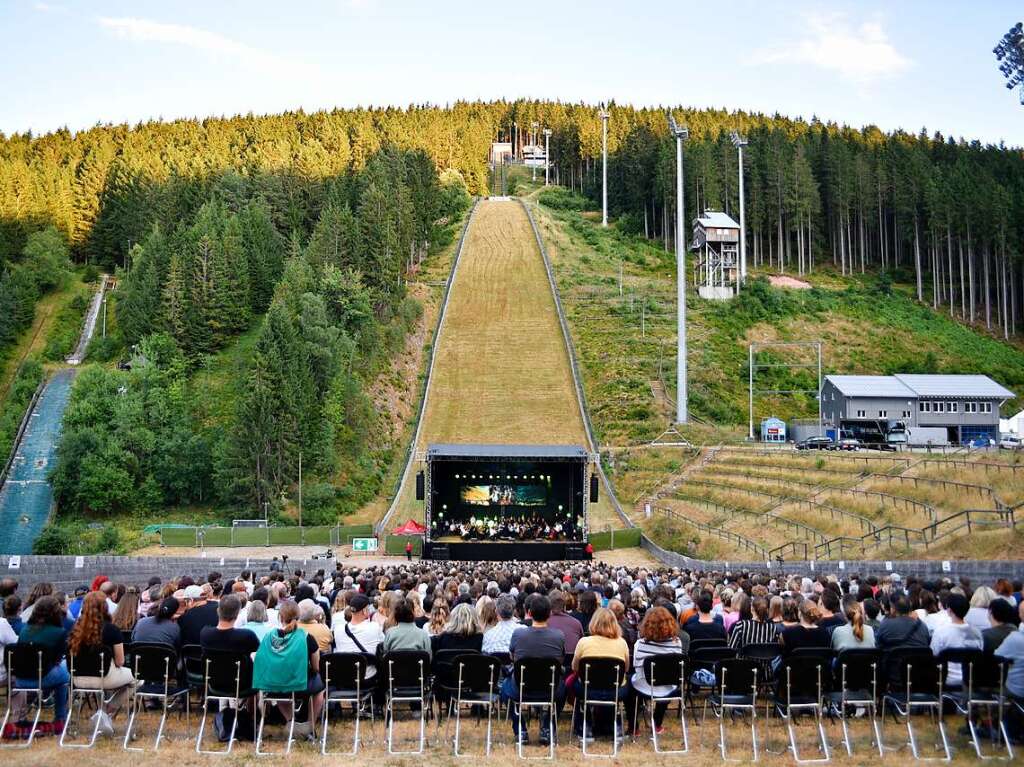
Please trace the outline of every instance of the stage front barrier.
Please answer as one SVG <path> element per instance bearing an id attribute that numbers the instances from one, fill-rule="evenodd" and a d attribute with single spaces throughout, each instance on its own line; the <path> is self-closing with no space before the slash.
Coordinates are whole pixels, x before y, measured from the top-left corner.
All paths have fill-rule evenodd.
<path id="1" fill-rule="evenodd" d="M 307 545 L 318 546 L 333 546 L 350 545 L 353 538 L 374 536 L 373 526 L 369 524 L 340 526 L 305 526 L 237 527 L 219 526 L 195 527 L 165 527 L 160 529 L 160 542 L 162 546 L 209 547 Z"/>

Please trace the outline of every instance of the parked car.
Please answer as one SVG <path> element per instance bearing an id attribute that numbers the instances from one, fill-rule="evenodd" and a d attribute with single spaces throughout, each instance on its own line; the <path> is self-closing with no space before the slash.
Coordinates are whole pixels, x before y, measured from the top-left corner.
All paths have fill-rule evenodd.
<path id="1" fill-rule="evenodd" d="M 863 446 L 860 440 L 856 438 L 847 437 L 840 440 L 835 448 L 842 451 L 859 451 Z"/>
<path id="2" fill-rule="evenodd" d="M 1004 434 L 1001 438 L 999 444 L 999 448 L 1014 450 L 1024 450 L 1024 436 L 1009 434 Z"/>
<path id="3" fill-rule="evenodd" d="M 831 438 L 823 436 L 813 436 L 807 438 L 796 444 L 796 450 L 833 450 L 835 446 Z"/>

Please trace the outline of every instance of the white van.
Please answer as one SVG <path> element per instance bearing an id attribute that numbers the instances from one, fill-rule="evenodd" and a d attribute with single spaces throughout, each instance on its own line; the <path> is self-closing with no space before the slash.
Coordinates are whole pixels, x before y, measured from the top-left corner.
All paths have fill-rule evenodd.
<path id="1" fill-rule="evenodd" d="M 1015 450 L 1024 450 L 1024 436 L 1013 434 L 1002 434 L 999 444 L 1000 448 Z"/>

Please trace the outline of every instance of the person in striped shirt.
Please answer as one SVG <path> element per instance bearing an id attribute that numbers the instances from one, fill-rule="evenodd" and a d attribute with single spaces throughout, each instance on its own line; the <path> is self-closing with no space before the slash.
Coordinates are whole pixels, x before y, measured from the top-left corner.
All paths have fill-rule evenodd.
<path id="1" fill-rule="evenodd" d="M 747 619 L 740 619 L 733 627 L 729 639 L 729 646 L 740 651 L 749 644 L 762 644 L 776 641 L 778 631 L 777 624 L 768 620 L 768 611 L 769 603 L 765 597 L 755 597 L 751 603 L 751 617 Z"/>

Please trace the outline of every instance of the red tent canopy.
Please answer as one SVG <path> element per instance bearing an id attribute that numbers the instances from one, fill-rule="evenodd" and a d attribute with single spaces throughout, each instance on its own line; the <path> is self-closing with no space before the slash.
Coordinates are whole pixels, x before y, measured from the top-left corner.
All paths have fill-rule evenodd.
<path id="1" fill-rule="evenodd" d="M 411 519 L 404 524 L 393 531 L 393 535 L 404 535 L 408 536 L 413 535 L 421 535 L 426 532 L 427 528 Z"/>

